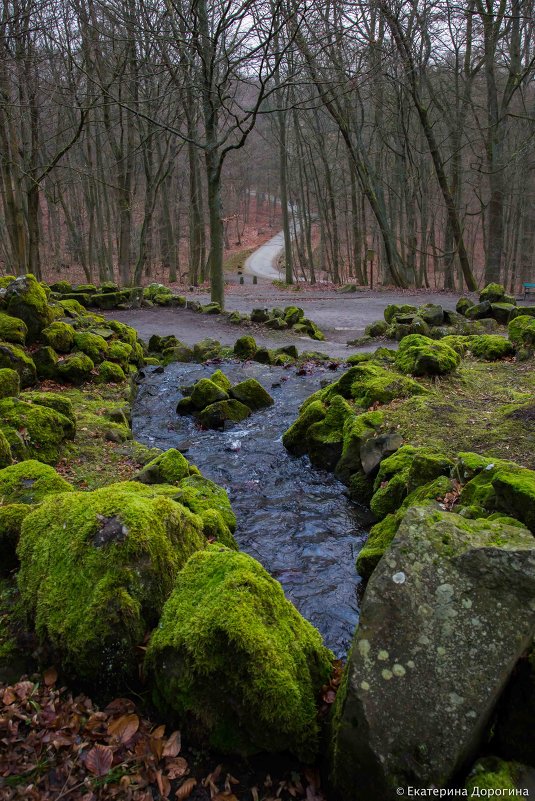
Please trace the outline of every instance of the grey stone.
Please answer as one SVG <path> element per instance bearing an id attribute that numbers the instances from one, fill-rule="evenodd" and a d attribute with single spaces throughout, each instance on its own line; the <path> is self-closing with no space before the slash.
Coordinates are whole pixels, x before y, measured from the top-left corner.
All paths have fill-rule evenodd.
<path id="1" fill-rule="evenodd" d="M 375 472 L 384 458 L 391 455 L 401 447 L 403 440 L 401 436 L 397 433 L 389 433 L 376 437 L 368 438 L 363 441 L 360 447 L 360 456 L 361 466 L 365 474 L 369 475 Z"/>
<path id="2" fill-rule="evenodd" d="M 468 521 L 452 513 L 413 507 L 409 509 L 390 547 L 371 576 L 363 601 L 359 623 L 348 664 L 345 689 L 340 690 L 335 709 L 330 778 L 336 798 L 354 801 L 357 787 L 360 798 L 388 801 L 397 797 L 396 787 L 443 787 L 473 760 L 485 734 L 492 712 L 516 663 L 531 642 L 535 629 L 535 540 L 528 530 L 483 520 Z"/>

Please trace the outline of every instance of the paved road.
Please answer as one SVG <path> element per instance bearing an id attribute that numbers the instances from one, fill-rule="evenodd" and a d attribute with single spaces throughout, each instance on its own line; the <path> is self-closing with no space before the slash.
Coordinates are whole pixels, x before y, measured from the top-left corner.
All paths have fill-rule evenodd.
<path id="1" fill-rule="evenodd" d="M 245 272 L 269 280 L 279 280 L 284 277 L 282 273 L 278 268 L 277 263 L 278 258 L 284 246 L 284 233 L 281 231 L 267 242 L 262 245 L 247 258 L 244 265 Z"/>

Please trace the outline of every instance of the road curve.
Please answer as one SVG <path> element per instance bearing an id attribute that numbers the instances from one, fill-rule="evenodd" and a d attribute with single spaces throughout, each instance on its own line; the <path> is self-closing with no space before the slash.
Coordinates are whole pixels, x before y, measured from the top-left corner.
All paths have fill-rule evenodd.
<path id="1" fill-rule="evenodd" d="M 284 279 L 284 275 L 277 265 L 277 260 L 284 247 L 284 232 L 280 231 L 267 242 L 262 245 L 247 258 L 244 265 L 245 272 L 271 281 Z"/>

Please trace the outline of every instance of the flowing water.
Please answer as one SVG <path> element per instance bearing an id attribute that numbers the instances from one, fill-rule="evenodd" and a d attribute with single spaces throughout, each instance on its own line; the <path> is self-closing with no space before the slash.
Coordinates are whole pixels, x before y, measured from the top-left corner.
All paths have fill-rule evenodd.
<path id="1" fill-rule="evenodd" d="M 133 409 L 133 434 L 139 442 L 164 449 L 175 447 L 185 451 L 189 461 L 197 465 L 204 475 L 226 489 L 238 522 L 235 536 L 240 549 L 255 557 L 282 585 L 286 595 L 306 618 L 320 630 L 328 646 L 340 657 L 347 652 L 358 618 L 357 591 L 360 579 L 355 570 L 355 559 L 365 538 L 369 512 L 348 500 L 344 486 L 331 474 L 312 467 L 307 457 L 297 458 L 288 454 L 282 444 L 281 435 L 297 417 L 300 404 L 325 381 L 333 381 L 337 375 L 325 368 L 315 368 L 312 374 L 297 376 L 295 367 L 288 369 L 267 366 L 252 362 L 242 363 L 227 362 L 219 366 L 233 383 L 252 377 L 260 381 L 275 399 L 275 406 L 252 414 L 248 419 L 222 432 L 200 430 L 192 417 L 179 417 L 174 409 L 182 394 L 180 387 L 209 376 L 219 365 L 170 364 L 162 374 L 151 367 L 145 368 Z"/>

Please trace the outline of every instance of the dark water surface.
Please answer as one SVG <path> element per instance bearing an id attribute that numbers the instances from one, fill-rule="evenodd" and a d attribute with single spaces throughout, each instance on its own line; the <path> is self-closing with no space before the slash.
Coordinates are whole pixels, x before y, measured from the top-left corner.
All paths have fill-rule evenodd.
<path id="1" fill-rule="evenodd" d="M 297 417 L 299 404 L 319 387 L 322 379 L 334 380 L 336 373 L 319 367 L 311 375 L 297 376 L 295 367 L 289 370 L 257 364 L 228 362 L 219 366 L 234 384 L 251 376 L 260 381 L 276 400 L 273 407 L 252 414 L 250 418 L 222 432 L 200 430 L 191 417 L 181 417 L 176 414 L 176 402 L 183 396 L 179 388 L 203 377 L 209 377 L 219 365 L 170 364 L 163 373 L 155 373 L 153 367 L 146 368 L 133 408 L 133 434 L 139 442 L 164 449 L 188 445 L 187 458 L 199 467 L 203 474 L 227 490 L 238 522 L 235 536 L 240 548 L 260 561 L 282 585 L 286 595 L 306 618 L 320 630 L 328 646 L 340 657 L 347 652 L 358 618 L 357 588 L 360 581 L 355 569 L 355 560 L 366 535 L 367 511 L 348 500 L 345 487 L 330 474 L 312 467 L 308 459 L 289 456 L 282 444 L 281 435 Z"/>

